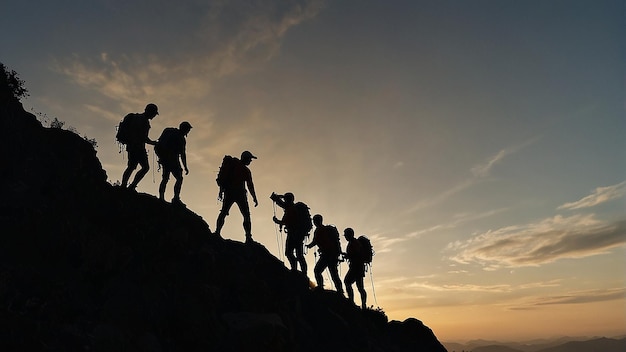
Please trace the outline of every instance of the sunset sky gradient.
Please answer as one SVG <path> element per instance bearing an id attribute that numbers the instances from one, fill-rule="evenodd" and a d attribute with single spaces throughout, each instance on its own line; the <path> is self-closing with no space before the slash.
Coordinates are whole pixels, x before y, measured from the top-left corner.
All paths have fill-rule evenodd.
<path id="1" fill-rule="evenodd" d="M 22 103 L 46 123 L 56 117 L 98 143 L 97 154 L 112 184 L 120 179 L 127 159 L 114 143 L 115 126 L 127 112 L 140 112 L 149 101 L 159 105 L 160 115 L 153 120 L 150 135 L 155 140 L 163 129 L 187 120 L 194 126 L 187 141 L 190 174 L 185 177 L 181 199 L 214 229 L 219 209 L 215 179 L 223 154 L 239 155 L 245 149 L 259 157 L 251 165 L 260 205 L 252 210 L 254 238 L 282 260 L 270 194 L 289 192 L 341 229 L 349 226 L 371 238 L 375 247 L 372 284 L 367 275 L 368 304 L 381 307 L 391 319 L 419 318 L 443 341 L 483 338 L 516 340 L 563 335 L 626 335 L 626 223 L 625 6 L 623 1 L 531 0 L 414 1 L 394 0 L 203 0 L 157 1 L 85 0 L 41 1 L 6 1 L 0 26 L 0 61 L 20 75 L 32 95 Z M 223 231 L 224 237 L 244 240 L 240 215 L 234 207 Z M 160 177 L 150 153 L 152 169 L 137 190 L 156 196 Z M 315 257 L 308 251 L 310 278 Z"/>

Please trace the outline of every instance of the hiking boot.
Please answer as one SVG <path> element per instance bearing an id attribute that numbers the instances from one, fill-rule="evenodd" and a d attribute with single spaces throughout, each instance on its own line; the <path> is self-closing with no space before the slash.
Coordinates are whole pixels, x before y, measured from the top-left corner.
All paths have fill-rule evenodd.
<path id="1" fill-rule="evenodd" d="M 180 206 L 185 207 L 186 205 L 179 199 L 181 198 L 173 198 L 172 201 L 172 205 Z"/>

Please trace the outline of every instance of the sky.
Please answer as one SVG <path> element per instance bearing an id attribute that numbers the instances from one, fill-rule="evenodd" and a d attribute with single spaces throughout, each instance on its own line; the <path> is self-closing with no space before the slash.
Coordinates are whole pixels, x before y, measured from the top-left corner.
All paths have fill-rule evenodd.
<path id="1" fill-rule="evenodd" d="M 626 334 L 626 221 L 625 6 L 623 1 L 401 0 L 188 0 L 170 1 L 72 0 L 46 1 L 4 1 L 0 26 L 0 61 L 19 74 L 31 94 L 22 104 L 47 125 L 56 117 L 83 136 L 97 140 L 97 155 L 111 183 L 119 182 L 127 160 L 114 141 L 116 124 L 129 112 L 141 112 L 147 103 L 157 103 L 160 113 L 152 122 L 151 139 L 158 138 L 162 130 L 186 120 L 194 126 L 187 138 L 189 175 L 185 176 L 181 199 L 214 229 L 220 206 L 215 179 L 222 157 L 249 150 L 259 158 L 250 165 L 260 204 L 251 210 L 254 238 L 282 261 L 283 237 L 271 220 L 283 212 L 268 199 L 271 193 L 291 192 L 341 231 L 348 226 L 372 239 L 376 254 L 365 280 L 369 305 L 382 308 L 390 319 L 419 318 L 443 341 L 482 339 L 518 340 L 562 336 L 613 336 Z M 243 241 L 242 217 L 234 207 L 221 234 L 227 238 Z M 137 191 L 157 196 L 160 176 L 149 147 L 151 168 Z M 307 254 L 310 278 L 316 258 L 312 249 Z M 173 196 L 171 180 L 165 198 Z M 345 263 L 339 269 L 343 277 L 348 269 Z M 326 288 L 333 287 L 325 273 Z"/>

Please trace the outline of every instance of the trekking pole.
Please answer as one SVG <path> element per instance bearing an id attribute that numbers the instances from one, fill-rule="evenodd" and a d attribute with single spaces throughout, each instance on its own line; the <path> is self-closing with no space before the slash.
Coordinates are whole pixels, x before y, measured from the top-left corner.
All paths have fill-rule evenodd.
<path id="1" fill-rule="evenodd" d="M 366 264 L 366 267 L 369 266 L 370 279 L 372 287 L 372 290 L 375 302 L 378 307 L 378 305 L 375 290 L 374 286 L 373 277 L 373 273 L 371 264 Z"/>
<path id="2" fill-rule="evenodd" d="M 152 168 L 152 173 L 153 183 L 155 183 L 155 171 L 153 166 Z M 152 153 L 153 159 L 153 163 L 152 163 L 154 166 L 155 162 L 155 155 L 156 154 Z"/>
<path id="3" fill-rule="evenodd" d="M 282 236 L 279 236 L 278 224 L 275 223 L 275 234 L 277 242 L 277 246 L 279 254 L 279 258 L 284 265 L 284 260 L 283 256 L 284 256 L 282 248 L 281 249 Z M 277 203 L 273 202 L 273 216 L 276 217 L 276 204 Z M 282 234 L 282 231 L 279 232 Z"/>

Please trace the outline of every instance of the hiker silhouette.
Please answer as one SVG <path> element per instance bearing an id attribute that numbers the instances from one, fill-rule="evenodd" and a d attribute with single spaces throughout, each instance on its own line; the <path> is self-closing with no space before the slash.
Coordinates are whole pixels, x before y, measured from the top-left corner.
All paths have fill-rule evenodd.
<path id="1" fill-rule="evenodd" d="M 319 259 L 316 264 L 314 269 L 314 273 L 317 285 L 322 290 L 324 286 L 322 273 L 327 267 L 329 271 L 337 292 L 343 296 L 343 290 L 341 280 L 338 273 L 339 257 L 341 253 L 339 234 L 335 226 L 329 225 L 324 225 L 322 215 L 317 214 L 313 216 L 313 224 L 317 227 L 314 232 L 313 239 L 306 247 L 311 248 L 317 246 L 320 254 Z"/>
<path id="2" fill-rule="evenodd" d="M 162 178 L 159 188 L 159 199 L 164 201 L 164 196 L 167 184 L 169 179 L 171 173 L 176 180 L 174 186 L 174 196 L 172 199 L 172 204 L 184 206 L 184 203 L 180 200 L 180 196 L 183 180 L 181 161 L 185 171 L 186 176 L 189 172 L 186 156 L 186 137 L 192 128 L 189 122 L 185 121 L 179 124 L 179 128 L 168 127 L 164 129 L 154 148 L 158 158 L 158 162 L 161 166 L 163 171 Z"/>
<path id="3" fill-rule="evenodd" d="M 361 305 L 362 309 L 366 309 L 366 303 L 367 295 L 364 286 L 365 266 L 365 262 L 362 255 L 363 250 L 359 242 L 354 235 L 354 231 L 351 227 L 344 230 L 344 236 L 348 243 L 344 255 L 349 262 L 349 269 L 345 276 L 344 281 L 349 300 L 354 303 L 354 293 L 352 288 L 352 284 L 355 283 L 360 294 L 361 300 Z"/>
<path id="4" fill-rule="evenodd" d="M 152 103 L 147 104 L 143 113 L 131 113 L 126 115 L 120 124 L 118 131 L 117 138 L 120 143 L 125 144 L 128 157 L 127 167 L 123 173 L 121 186 L 126 188 L 131 175 L 138 165 L 142 166 L 136 174 L 132 182 L 128 188 L 134 190 L 149 170 L 149 166 L 147 152 L 145 146 L 146 143 L 153 145 L 156 143 L 149 138 L 150 120 L 154 118 L 158 113 L 158 107 Z"/>
<path id="5" fill-rule="evenodd" d="M 218 199 L 222 200 L 222 206 L 216 222 L 216 230 L 215 234 L 219 236 L 225 221 L 225 217 L 229 214 L 229 209 L 236 202 L 243 216 L 243 226 L 245 233 L 246 243 L 252 243 L 251 223 L 250 210 L 247 197 L 246 185 L 250 193 L 256 207 L 258 203 L 250 169 L 248 167 L 253 159 L 258 158 L 248 151 L 243 151 L 240 159 L 233 157 L 225 156 L 216 181 L 220 189 Z"/>
<path id="6" fill-rule="evenodd" d="M 308 206 L 302 202 L 294 203 L 295 198 L 293 193 L 286 193 L 283 195 L 273 193 L 270 197 L 278 206 L 284 209 L 284 213 L 282 219 L 278 219 L 275 215 L 272 220 L 281 226 L 286 228 L 287 237 L 286 238 L 285 254 L 290 264 L 292 271 L 297 271 L 297 265 L 299 262 L 301 272 L 307 274 L 307 264 L 304 255 L 304 241 L 312 227 L 310 215 L 308 211 Z"/>

